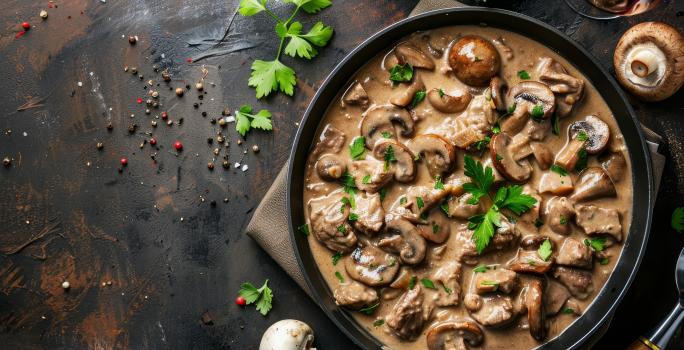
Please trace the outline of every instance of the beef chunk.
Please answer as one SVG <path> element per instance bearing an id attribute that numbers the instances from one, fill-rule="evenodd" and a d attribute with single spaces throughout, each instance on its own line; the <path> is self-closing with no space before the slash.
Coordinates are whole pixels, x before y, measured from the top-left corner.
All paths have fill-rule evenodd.
<path id="1" fill-rule="evenodd" d="M 545 293 L 544 298 L 545 310 L 547 315 L 554 315 L 558 313 L 569 298 L 570 294 L 568 290 L 564 286 L 559 283 L 549 279 Z"/>
<path id="2" fill-rule="evenodd" d="M 481 294 L 485 293 L 494 292 L 510 293 L 512 291 L 518 286 L 519 282 L 516 272 L 502 268 L 491 269 L 481 273 L 477 273 L 475 277 L 475 286 L 477 293 Z"/>
<path id="3" fill-rule="evenodd" d="M 556 263 L 562 265 L 584 268 L 592 268 L 592 251 L 588 246 L 576 239 L 572 238 L 566 238 L 560 248 L 556 258 Z"/>
<path id="4" fill-rule="evenodd" d="M 561 266 L 557 266 L 553 272 L 553 276 L 569 290 L 571 294 L 579 299 L 585 299 L 593 291 L 592 276 L 591 272 Z"/>
<path id="5" fill-rule="evenodd" d="M 482 300 L 479 309 L 471 312 L 471 316 L 479 323 L 484 326 L 501 326 L 510 322 L 515 314 L 513 304 L 510 297 L 506 296 L 496 295 L 494 296 L 486 297 L 482 297 Z"/>
<path id="6" fill-rule="evenodd" d="M 552 259 L 545 261 L 540 257 L 536 250 L 527 250 L 519 249 L 514 259 L 510 261 L 508 265 L 509 269 L 519 273 L 545 274 L 551 267 L 553 262 Z"/>
<path id="7" fill-rule="evenodd" d="M 341 306 L 347 306 L 358 309 L 368 305 L 373 305 L 377 303 L 379 299 L 376 290 L 368 287 L 356 281 L 352 281 L 349 283 L 340 285 L 339 287 L 334 290 L 334 297 L 337 304 Z"/>
<path id="8" fill-rule="evenodd" d="M 370 159 L 353 161 L 350 167 L 350 175 L 354 178 L 356 187 L 363 191 L 374 193 L 378 191 L 389 182 L 393 179 L 393 174 L 389 168 L 385 167 L 384 162 L 368 158 Z"/>
<path id="9" fill-rule="evenodd" d="M 436 286 L 438 290 L 439 296 L 435 303 L 439 306 L 457 306 L 460 300 L 461 290 L 460 279 L 461 281 L 462 268 L 461 264 L 455 261 L 448 261 L 444 264 L 436 268 L 431 276 L 432 280 L 442 285 Z"/>
<path id="10" fill-rule="evenodd" d="M 396 336 L 404 340 L 413 340 L 420 334 L 423 328 L 425 319 L 423 309 L 424 296 L 420 285 L 416 284 L 413 289 L 409 290 L 403 294 L 386 317 L 386 323 Z"/>
<path id="11" fill-rule="evenodd" d="M 336 252 L 348 252 L 354 249 L 357 242 L 357 238 L 352 228 L 346 220 L 349 214 L 349 207 L 342 204 L 341 199 L 346 195 L 341 190 L 324 197 L 313 199 L 309 202 L 310 219 L 312 232 L 319 242 L 326 246 L 329 249 Z"/>
<path id="12" fill-rule="evenodd" d="M 599 234 L 607 234 L 611 236 L 618 242 L 622 240 L 622 227 L 620 221 L 620 216 L 618 210 L 601 208 L 593 205 L 578 205 L 576 208 L 577 214 L 576 221 L 579 226 L 582 227 L 586 234 L 590 235 Z"/>
<path id="13" fill-rule="evenodd" d="M 379 194 L 366 194 L 365 196 L 361 195 L 356 195 L 355 200 L 356 208 L 351 211 L 357 215 L 357 220 L 353 221 L 353 226 L 358 230 L 370 234 L 377 233 L 382 227 L 384 223 L 384 217 L 385 213 L 381 202 Z"/>

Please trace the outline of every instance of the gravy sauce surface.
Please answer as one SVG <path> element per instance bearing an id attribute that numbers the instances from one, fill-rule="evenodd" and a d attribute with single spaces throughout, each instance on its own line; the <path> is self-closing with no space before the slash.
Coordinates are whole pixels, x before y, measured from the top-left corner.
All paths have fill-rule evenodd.
<path id="1" fill-rule="evenodd" d="M 349 89 L 340 92 L 323 118 L 306 167 L 304 200 L 311 252 L 337 301 L 370 333 L 391 349 L 443 348 L 444 344 L 465 344 L 470 349 L 530 349 L 558 336 L 588 308 L 613 270 L 630 226 L 632 205 L 631 168 L 624 140 L 608 106 L 580 69 L 541 44 L 520 35 L 492 27 L 454 26 L 414 34 L 401 41 L 428 56 L 435 69 L 414 66 L 411 82 L 392 83 L 388 70 L 402 62 L 393 47 L 367 62 L 350 80 Z M 567 114 L 558 118 L 559 136 L 552 133 L 552 117 L 542 117 L 539 126 L 527 115 L 523 129 L 505 132 L 514 142 L 537 137 L 528 143 L 539 146 L 541 161 L 523 145 L 509 154 L 532 167 L 530 177 L 521 182 L 526 193 L 538 199 L 536 206 L 523 215 L 504 214 L 507 227 L 499 229 L 483 254 L 474 253 L 467 217 L 485 212 L 486 203 L 479 208 L 467 205 L 462 183 L 470 180 L 463 175 L 465 154 L 495 170 L 490 149 L 494 145 L 492 127 L 497 120 L 502 127 L 513 98 L 505 98 L 504 111 L 497 111 L 488 78 L 484 87 L 468 85 L 459 80 L 449 64 L 450 47 L 471 34 L 492 44 L 500 58 L 500 67 L 495 73 L 508 87 L 508 92 L 526 79 L 555 87 L 555 114 Z M 427 165 L 427 156 L 413 162 L 413 177 L 399 181 L 410 169 L 398 169 L 403 159 L 386 163 L 377 145 L 391 141 L 397 158 L 414 148 L 417 136 L 434 133 L 449 141 L 455 152 L 455 164 L 441 176 L 448 195 L 435 188 L 434 171 L 440 171 L 440 164 Z M 567 163 L 560 154 L 575 141 L 587 141 L 572 152 L 600 147 L 601 140 L 570 127 L 580 122 L 608 126 L 608 143 L 597 154 L 587 154 L 584 172 L 568 168 L 565 177 L 548 167 Z M 362 132 L 363 118 L 369 118 L 372 109 L 385 108 L 395 117 L 390 135 L 383 135 L 385 124 L 378 124 L 372 138 L 379 143 L 366 146 L 364 159 L 352 160 L 349 146 Z M 438 93 L 453 96 L 472 95 L 464 109 L 456 112 L 439 112 L 429 96 L 431 89 L 442 89 Z M 570 76 L 583 81 L 583 93 L 573 96 L 543 65 L 560 65 Z M 483 340 L 465 341 L 439 325 L 462 326 L 461 320 L 478 328 Z M 415 91 L 425 91 L 427 96 L 413 107 L 387 107 L 400 100 L 415 101 Z M 461 52 L 477 63 L 490 57 L 478 57 L 478 46 L 463 45 Z M 545 262 L 536 249 L 547 238 L 552 245 L 552 256 Z M 354 177 L 355 195 L 345 192 L 342 179 L 345 172 Z M 410 117 L 414 131 L 403 135 L 400 115 Z M 470 135 L 471 130 L 477 137 L 486 136 L 492 140 L 478 150 Z M 428 209 L 420 216 L 416 197 L 420 197 Z M 544 274 L 527 273 L 546 264 L 551 266 Z M 535 298 L 541 298 L 541 311 L 535 310 Z M 510 180 L 497 182 L 494 187 L 513 184 Z M 578 193 L 583 182 L 589 184 L 584 193 Z M 515 257 L 523 265 L 513 271 Z M 418 80 L 425 85 L 411 91 Z M 450 217 L 441 209 L 448 203 Z M 530 136 L 536 127 L 541 136 Z M 478 83 L 463 74 L 462 79 Z M 326 234 L 337 236 L 326 241 Z M 530 77 L 522 80 L 524 70 Z M 542 314 L 541 320 L 531 317 Z"/>

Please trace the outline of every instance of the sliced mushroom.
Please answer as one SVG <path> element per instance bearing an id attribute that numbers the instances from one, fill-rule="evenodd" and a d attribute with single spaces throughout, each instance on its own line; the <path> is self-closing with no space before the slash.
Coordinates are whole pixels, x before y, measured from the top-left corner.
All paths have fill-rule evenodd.
<path id="1" fill-rule="evenodd" d="M 373 305 L 377 303 L 379 299 L 377 291 L 374 289 L 355 281 L 351 281 L 347 283 L 342 284 L 335 289 L 333 293 L 336 305 L 347 306 L 358 310 L 366 305 Z"/>
<path id="2" fill-rule="evenodd" d="M 548 86 L 542 83 L 535 81 L 522 81 L 510 89 L 507 95 L 507 103 L 514 108 L 512 114 L 505 119 L 501 124 L 501 130 L 511 134 L 516 134 L 524 127 L 527 122 L 529 117 L 543 113 L 538 116 L 540 120 L 549 118 L 553 113 L 555 109 L 555 96 Z"/>
<path id="3" fill-rule="evenodd" d="M 396 336 L 404 340 L 413 340 L 421 333 L 425 321 L 423 308 L 424 296 L 420 285 L 416 284 L 413 288 L 405 292 L 395 304 L 389 313 L 386 318 L 386 323 Z"/>
<path id="4" fill-rule="evenodd" d="M 433 88 L 427 94 L 428 102 L 437 110 L 444 113 L 457 113 L 462 111 L 468 106 L 473 96 L 466 90 L 461 91 L 457 91 L 457 93 L 452 95 L 446 93 L 441 89 Z"/>
<path id="5" fill-rule="evenodd" d="M 435 66 L 433 59 L 423 52 L 418 48 L 409 43 L 405 42 L 397 45 L 394 50 L 394 53 L 397 58 L 400 65 L 409 64 L 415 68 L 423 68 L 429 70 L 434 70 Z"/>
<path id="6" fill-rule="evenodd" d="M 387 222 L 386 231 L 391 235 L 378 241 L 378 247 L 399 254 L 402 262 L 406 264 L 413 265 L 421 262 L 425 257 L 427 246 L 425 240 L 421 235 L 417 227 L 407 220 L 399 218 Z"/>
<path id="7" fill-rule="evenodd" d="M 414 129 L 414 123 L 408 111 L 390 104 L 388 105 L 380 105 L 371 107 L 363 113 L 363 119 L 361 123 L 360 130 L 361 136 L 365 136 L 366 148 L 372 149 L 377 141 L 386 138 L 397 139 L 397 134 L 395 129 L 395 125 L 399 127 L 401 136 L 408 136 L 412 134 Z"/>
<path id="8" fill-rule="evenodd" d="M 498 172 L 503 176 L 510 181 L 520 183 L 529 179 L 532 173 L 532 168 L 527 160 L 516 161 L 509 147 L 512 139 L 507 133 L 502 132 L 492 137 L 490 145 L 490 152 L 492 163 Z"/>
<path id="9" fill-rule="evenodd" d="M 442 33 L 438 34 L 432 33 L 427 37 L 427 45 L 429 50 L 433 57 L 438 58 L 442 57 L 444 52 L 447 48 L 452 38 Z"/>
<path id="10" fill-rule="evenodd" d="M 675 28 L 667 24 L 659 22 L 645 22 L 636 25 L 626 31 L 620 39 L 615 49 L 613 61 L 617 78 L 621 85 L 631 93 L 645 101 L 658 101 L 666 99 L 675 93 L 684 83 L 684 69 L 680 66 L 684 56 L 684 36 Z"/>
<path id="11" fill-rule="evenodd" d="M 396 181 L 405 183 L 413 180 L 415 175 L 414 157 L 411 151 L 405 146 L 403 144 L 388 140 L 376 142 L 373 152 L 374 157 L 378 159 L 385 159 L 385 168 L 390 168 L 394 173 L 394 177 Z"/>
<path id="12" fill-rule="evenodd" d="M 562 196 L 571 193 L 574 189 L 572 177 L 565 173 L 561 174 L 555 171 L 550 171 L 543 173 L 539 181 L 538 193 L 549 193 L 554 195 L 558 195 Z"/>
<path id="13" fill-rule="evenodd" d="M 401 267 L 400 272 L 394 280 L 390 285 L 391 288 L 398 289 L 408 289 L 411 279 L 414 274 L 412 270 L 408 267 Z"/>
<path id="14" fill-rule="evenodd" d="M 549 168 L 553 162 L 553 153 L 543 143 L 537 142 L 531 142 L 530 145 L 535 159 L 539 165 L 542 170 L 550 169 Z"/>
<path id="15" fill-rule="evenodd" d="M 408 147 L 414 155 L 420 155 L 420 157 L 425 163 L 432 178 L 439 176 L 443 176 L 450 171 L 455 164 L 456 160 L 456 151 L 449 141 L 438 135 L 434 134 L 422 134 L 412 139 Z"/>
<path id="16" fill-rule="evenodd" d="M 495 109 L 501 113 L 505 113 L 508 107 L 506 105 L 505 100 L 505 96 L 507 92 L 508 87 L 505 81 L 497 76 L 491 78 L 489 86 L 489 93 L 490 97 Z"/>
<path id="17" fill-rule="evenodd" d="M 347 170 L 347 166 L 345 160 L 341 156 L 334 154 L 325 154 L 319 158 L 315 165 L 317 173 L 321 178 L 325 180 L 332 181 L 340 179 Z"/>
<path id="18" fill-rule="evenodd" d="M 427 218 L 427 225 L 418 225 L 419 233 L 427 240 L 434 243 L 439 244 L 443 243 L 450 235 L 450 230 L 451 222 L 445 216 L 441 211 L 433 211 Z"/>
<path id="19" fill-rule="evenodd" d="M 543 340 L 546 334 L 545 323 L 545 318 L 546 314 L 544 310 L 543 293 L 542 282 L 535 279 L 530 282 L 527 287 L 526 297 L 525 298 L 528 315 L 528 319 L 529 331 L 533 338 L 539 341 Z"/>
<path id="20" fill-rule="evenodd" d="M 616 195 L 615 187 L 612 181 L 606 172 L 602 168 L 596 167 L 588 167 L 580 174 L 575 191 L 569 198 L 577 202 L 591 200 L 604 197 L 611 197 Z"/>
<path id="21" fill-rule="evenodd" d="M 398 258 L 375 247 L 369 244 L 362 246 L 358 246 L 348 257 L 344 258 L 345 262 L 345 269 L 347 273 L 353 279 L 369 286 L 383 286 L 391 283 L 399 269 L 399 260 Z"/>
<path id="22" fill-rule="evenodd" d="M 369 97 L 363 86 L 360 82 L 354 82 L 345 92 L 342 99 L 342 106 L 349 105 L 359 106 L 363 108 L 367 107 L 369 103 Z"/>
<path id="23" fill-rule="evenodd" d="M 544 212 L 545 222 L 549 227 L 553 231 L 560 234 L 568 234 L 571 230 L 571 222 L 575 215 L 575 210 L 572 202 L 565 197 L 551 197 L 546 203 Z"/>
<path id="24" fill-rule="evenodd" d="M 552 258 L 546 261 L 541 258 L 537 252 L 537 250 L 531 250 L 519 249 L 515 257 L 507 264 L 508 268 L 518 273 L 528 273 L 532 274 L 543 275 L 551 269 L 553 262 Z"/>
<path id="25" fill-rule="evenodd" d="M 321 243 L 331 250 L 337 252 L 348 252 L 353 249 L 357 242 L 357 238 L 352 228 L 346 220 L 349 214 L 349 210 L 348 206 L 342 206 L 341 201 L 345 194 L 340 190 L 323 197 L 313 199 L 309 201 L 310 222 L 313 235 Z"/>
<path id="26" fill-rule="evenodd" d="M 584 81 L 569 74 L 563 65 L 551 57 L 544 57 L 539 60 L 538 70 L 539 80 L 549 86 L 556 96 L 556 112 L 558 116 L 563 117 L 569 115 L 573 107 L 582 97 L 584 89 Z"/>
<path id="27" fill-rule="evenodd" d="M 394 174 L 389 167 L 385 167 L 385 163 L 374 159 L 369 158 L 364 160 L 353 161 L 350 166 L 350 174 L 354 179 L 357 188 L 368 193 L 375 193 L 392 180 Z"/>
<path id="28" fill-rule="evenodd" d="M 610 129 L 607 124 L 597 117 L 593 115 L 589 115 L 582 121 L 577 121 L 571 124 L 569 128 L 569 134 L 572 139 L 585 139 L 586 141 L 584 147 L 589 154 L 597 154 L 604 150 L 607 145 L 610 138 Z"/>
<path id="29" fill-rule="evenodd" d="M 390 102 L 395 106 L 404 107 L 408 106 L 413 100 L 417 92 L 425 90 L 425 85 L 420 78 L 415 78 L 410 84 L 401 84 L 400 87 L 407 86 L 402 90 L 398 91 L 394 96 L 390 98 Z"/>
<path id="30" fill-rule="evenodd" d="M 608 159 L 602 162 L 601 166 L 609 176 L 615 185 L 620 182 L 627 173 L 627 165 L 626 160 L 622 152 L 614 152 L 609 155 Z"/>
<path id="31" fill-rule="evenodd" d="M 449 51 L 448 62 L 456 76 L 459 80 L 468 85 L 475 86 L 487 86 L 491 78 L 498 73 L 501 65 L 501 60 L 498 52 L 492 43 L 488 40 L 478 36 L 468 35 L 463 37 L 454 43 Z"/>
<path id="32" fill-rule="evenodd" d="M 429 350 L 448 350 L 452 349 L 467 350 L 466 343 L 470 346 L 476 347 L 482 344 L 484 337 L 484 333 L 476 323 L 468 320 L 460 321 L 449 321 L 436 324 L 427 331 L 426 340 L 427 346 Z"/>

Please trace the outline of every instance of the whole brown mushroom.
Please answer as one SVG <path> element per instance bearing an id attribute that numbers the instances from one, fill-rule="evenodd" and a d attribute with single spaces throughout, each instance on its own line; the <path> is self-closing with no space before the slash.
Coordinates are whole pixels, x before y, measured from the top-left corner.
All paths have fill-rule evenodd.
<path id="1" fill-rule="evenodd" d="M 659 22 L 645 22 L 634 26 L 625 32 L 619 41 L 615 49 L 613 62 L 617 78 L 621 85 L 632 94 L 645 101 L 658 101 L 666 99 L 675 93 L 684 83 L 684 36 L 675 28 L 667 24 Z"/>
<path id="2" fill-rule="evenodd" d="M 449 52 L 448 61 L 456 76 L 459 80 L 468 85 L 475 86 L 487 86 L 491 78 L 498 73 L 501 65 L 501 59 L 499 53 L 490 41 L 481 37 L 472 35 L 467 35 L 458 40 L 451 48 Z"/>

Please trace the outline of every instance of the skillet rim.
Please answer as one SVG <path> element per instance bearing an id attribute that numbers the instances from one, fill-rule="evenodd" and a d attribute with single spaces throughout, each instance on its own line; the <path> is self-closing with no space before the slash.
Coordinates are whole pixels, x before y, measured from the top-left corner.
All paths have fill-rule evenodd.
<path id="1" fill-rule="evenodd" d="M 348 77 L 354 74 L 363 64 L 363 58 L 373 57 L 404 36 L 417 31 L 458 24 L 485 24 L 524 35 L 556 52 L 581 70 L 607 103 L 625 139 L 632 168 L 633 201 L 630 231 L 623 243 L 623 249 L 615 266 L 608 279 L 585 312 L 569 325 L 560 335 L 543 343 L 536 349 L 575 349 L 591 340 L 610 318 L 632 283 L 642 260 L 649 237 L 655 198 L 653 176 L 650 154 L 637 119 L 624 93 L 610 74 L 581 45 L 551 26 L 528 16 L 510 11 L 490 8 L 469 7 L 439 9 L 403 19 L 379 31 L 358 45 L 337 64 L 323 82 L 309 104 L 297 131 L 289 158 L 286 197 L 289 233 L 299 266 L 315 301 L 338 328 L 359 347 L 376 349 L 387 348 L 354 320 L 349 312 L 335 305 L 330 289 L 316 267 L 308 245 L 307 237 L 297 232 L 295 222 L 304 224 L 303 205 L 303 181 L 304 169 L 315 134 L 330 104 L 338 93 L 349 81 Z M 465 20 L 465 22 L 453 22 L 453 20 Z"/>

